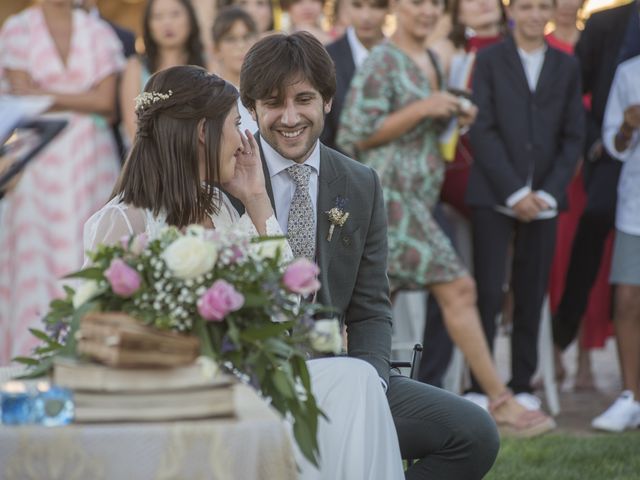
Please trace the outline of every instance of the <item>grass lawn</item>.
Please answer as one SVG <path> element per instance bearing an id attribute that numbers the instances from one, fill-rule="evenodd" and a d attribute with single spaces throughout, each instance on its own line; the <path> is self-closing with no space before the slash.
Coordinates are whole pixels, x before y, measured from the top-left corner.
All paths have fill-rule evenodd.
<path id="1" fill-rule="evenodd" d="M 552 434 L 533 439 L 503 439 L 498 458 L 491 472 L 486 476 L 486 480 L 573 480 L 640 480 L 640 430 L 621 434 L 604 434 L 585 436 L 577 436 L 565 434 Z"/>

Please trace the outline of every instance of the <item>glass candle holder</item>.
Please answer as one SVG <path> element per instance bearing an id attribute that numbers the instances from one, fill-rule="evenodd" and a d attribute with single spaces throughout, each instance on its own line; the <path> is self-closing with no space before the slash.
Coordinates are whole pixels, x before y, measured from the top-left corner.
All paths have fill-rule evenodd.
<path id="1" fill-rule="evenodd" d="M 70 424 L 74 418 L 74 406 L 72 393 L 69 389 L 53 386 L 46 382 L 38 382 L 32 407 L 33 411 L 34 423 L 45 426 L 60 426 Z"/>
<path id="2" fill-rule="evenodd" d="M 28 424 L 33 422 L 32 400 L 28 387 L 24 382 L 16 381 L 11 381 L 2 385 L 0 389 L 0 407 L 2 424 L 7 425 L 21 425 Z"/>

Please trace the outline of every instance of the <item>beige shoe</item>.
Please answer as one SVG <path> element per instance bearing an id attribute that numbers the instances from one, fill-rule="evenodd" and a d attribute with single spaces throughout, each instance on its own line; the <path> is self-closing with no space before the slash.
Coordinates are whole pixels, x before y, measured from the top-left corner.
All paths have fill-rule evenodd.
<path id="1" fill-rule="evenodd" d="M 501 418 L 497 411 L 514 397 L 511 391 L 506 391 L 496 399 L 490 402 L 489 406 L 489 410 L 496 423 L 501 436 L 517 438 L 531 438 L 548 432 L 556 428 L 556 423 L 553 418 L 547 415 L 539 409 L 531 410 L 526 409 L 517 415 L 515 419 L 507 419 Z"/>

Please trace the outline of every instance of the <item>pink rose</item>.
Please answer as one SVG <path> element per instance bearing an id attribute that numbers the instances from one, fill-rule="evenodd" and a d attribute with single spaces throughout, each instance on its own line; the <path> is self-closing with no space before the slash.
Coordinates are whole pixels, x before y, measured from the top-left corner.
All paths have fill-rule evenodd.
<path id="1" fill-rule="evenodd" d="M 104 274 L 110 284 L 113 291 L 116 295 L 127 298 L 131 296 L 140 288 L 141 282 L 141 278 L 137 271 L 132 268 L 119 258 L 114 258 L 109 267 Z"/>
<path id="2" fill-rule="evenodd" d="M 299 258 L 290 264 L 285 271 L 283 278 L 283 282 L 288 289 L 293 292 L 301 295 L 305 297 L 319 290 L 321 285 L 317 278 L 320 271 L 317 265 L 305 258 Z"/>
<path id="3" fill-rule="evenodd" d="M 236 311 L 242 307 L 245 301 L 244 296 L 240 293 L 230 284 L 223 280 L 216 280 L 213 284 L 200 298 L 197 303 L 198 311 L 205 320 L 214 321 L 221 321 L 229 312 Z"/>

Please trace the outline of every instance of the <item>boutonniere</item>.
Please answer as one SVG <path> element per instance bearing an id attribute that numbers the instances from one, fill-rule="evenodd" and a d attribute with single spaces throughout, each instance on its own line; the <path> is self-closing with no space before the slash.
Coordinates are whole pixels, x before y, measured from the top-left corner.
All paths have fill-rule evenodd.
<path id="1" fill-rule="evenodd" d="M 349 212 L 344 211 L 349 200 L 338 195 L 335 200 L 335 206 L 328 211 L 324 212 L 327 214 L 330 226 L 327 238 L 329 242 L 332 240 L 333 233 L 336 226 L 341 227 L 345 224 L 349 216 Z"/>

